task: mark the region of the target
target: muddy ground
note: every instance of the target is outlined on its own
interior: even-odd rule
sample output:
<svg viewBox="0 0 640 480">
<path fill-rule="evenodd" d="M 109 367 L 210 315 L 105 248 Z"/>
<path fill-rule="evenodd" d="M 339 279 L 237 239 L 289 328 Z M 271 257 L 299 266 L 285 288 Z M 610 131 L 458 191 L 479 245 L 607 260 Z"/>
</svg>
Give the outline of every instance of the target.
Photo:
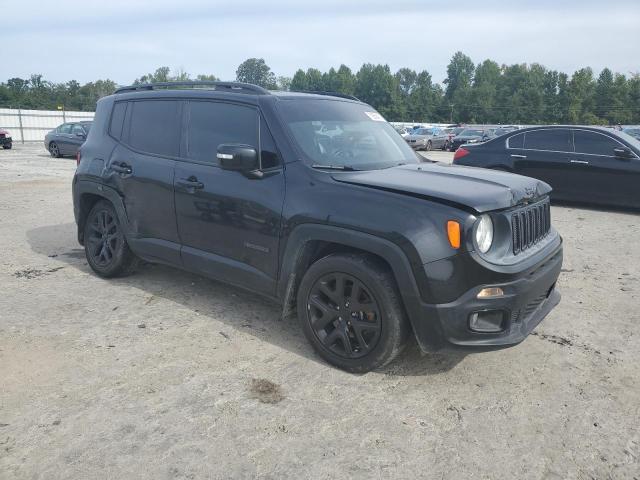
<svg viewBox="0 0 640 480">
<path fill-rule="evenodd" d="M 176 270 L 150 264 L 129 278 L 107 281 L 92 275 L 75 237 L 70 185 L 75 165 L 74 159 L 50 159 L 40 145 L 14 147 L 14 151 L 0 151 L 0 479 L 30 479 L 370 478 L 640 479 L 640 214 L 569 206 L 552 207 L 553 222 L 565 239 L 565 262 L 559 286 L 564 299 L 528 339 L 517 347 L 491 353 L 460 355 L 421 355 L 414 344 L 387 369 L 359 376 L 341 372 L 323 363 L 307 344 L 293 317 L 281 322 L 279 308 L 255 295 Z M 433 153 L 434 157 L 449 159 L 451 154 Z"/>
</svg>

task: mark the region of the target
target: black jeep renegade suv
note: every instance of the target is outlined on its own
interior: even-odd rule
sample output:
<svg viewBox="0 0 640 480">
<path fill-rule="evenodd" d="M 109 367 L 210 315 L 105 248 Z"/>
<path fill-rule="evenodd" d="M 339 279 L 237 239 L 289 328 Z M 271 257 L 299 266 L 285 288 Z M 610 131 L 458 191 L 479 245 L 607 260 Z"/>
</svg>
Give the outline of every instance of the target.
<svg viewBox="0 0 640 480">
<path fill-rule="evenodd" d="M 369 105 L 337 95 L 270 92 L 252 85 L 220 82 L 200 84 L 160 84 L 125 87 L 98 102 L 94 124 L 80 152 L 72 189 L 79 242 L 85 246 L 88 263 L 99 276 L 112 277 L 132 272 L 139 259 L 171 265 L 255 291 L 279 301 L 286 310 L 296 305 L 298 318 L 309 341 L 325 360 L 348 371 L 361 372 L 385 365 L 397 355 L 412 332 L 423 350 L 431 352 L 455 348 L 482 350 L 514 345 L 523 340 L 560 300 L 555 285 L 562 264 L 562 240 L 550 223 L 549 186 L 541 181 L 508 173 L 421 161 L 396 131 Z"/>
</svg>

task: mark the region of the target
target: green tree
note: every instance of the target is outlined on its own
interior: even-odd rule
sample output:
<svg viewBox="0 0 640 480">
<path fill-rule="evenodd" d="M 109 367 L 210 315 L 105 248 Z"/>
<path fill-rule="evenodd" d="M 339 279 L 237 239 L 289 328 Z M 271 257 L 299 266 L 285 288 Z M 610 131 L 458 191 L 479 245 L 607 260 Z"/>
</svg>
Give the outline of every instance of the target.
<svg viewBox="0 0 640 480">
<path fill-rule="evenodd" d="M 277 89 L 276 76 L 262 58 L 250 58 L 240 64 L 236 72 L 236 81 L 253 84 L 269 89 Z"/>
<path fill-rule="evenodd" d="M 401 120 L 406 113 L 403 108 L 399 99 L 399 93 L 398 82 L 392 74 L 388 65 L 382 65 L 364 64 L 356 75 L 355 95 L 363 101 L 370 104 L 375 108 L 388 120 Z"/>
</svg>

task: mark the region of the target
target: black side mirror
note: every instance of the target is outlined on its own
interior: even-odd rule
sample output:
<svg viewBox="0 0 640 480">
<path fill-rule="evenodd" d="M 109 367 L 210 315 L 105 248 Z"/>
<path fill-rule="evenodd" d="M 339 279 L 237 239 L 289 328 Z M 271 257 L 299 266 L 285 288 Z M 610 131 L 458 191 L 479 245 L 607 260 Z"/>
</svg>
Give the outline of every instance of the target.
<svg viewBox="0 0 640 480">
<path fill-rule="evenodd" d="M 217 153 L 217 157 L 220 163 L 221 168 L 225 170 L 238 171 L 244 173 L 252 172 L 259 169 L 259 159 L 256 149 L 248 145 L 234 144 L 222 144 L 218 146 Z"/>
<path fill-rule="evenodd" d="M 619 159 L 622 159 L 627 160 L 633 158 L 634 156 L 633 152 L 627 147 L 618 147 L 613 149 L 615 157 Z"/>
</svg>

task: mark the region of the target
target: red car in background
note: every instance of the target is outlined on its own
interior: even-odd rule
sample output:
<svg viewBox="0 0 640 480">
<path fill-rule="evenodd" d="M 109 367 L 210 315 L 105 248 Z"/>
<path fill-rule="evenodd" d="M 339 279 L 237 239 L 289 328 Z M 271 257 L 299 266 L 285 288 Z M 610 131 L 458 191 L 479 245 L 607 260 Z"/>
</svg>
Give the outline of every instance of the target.
<svg viewBox="0 0 640 480">
<path fill-rule="evenodd" d="M 3 149 L 11 149 L 12 147 L 12 139 L 9 132 L 1 128 L 0 129 L 0 146 L 1 144 Z"/>
</svg>

